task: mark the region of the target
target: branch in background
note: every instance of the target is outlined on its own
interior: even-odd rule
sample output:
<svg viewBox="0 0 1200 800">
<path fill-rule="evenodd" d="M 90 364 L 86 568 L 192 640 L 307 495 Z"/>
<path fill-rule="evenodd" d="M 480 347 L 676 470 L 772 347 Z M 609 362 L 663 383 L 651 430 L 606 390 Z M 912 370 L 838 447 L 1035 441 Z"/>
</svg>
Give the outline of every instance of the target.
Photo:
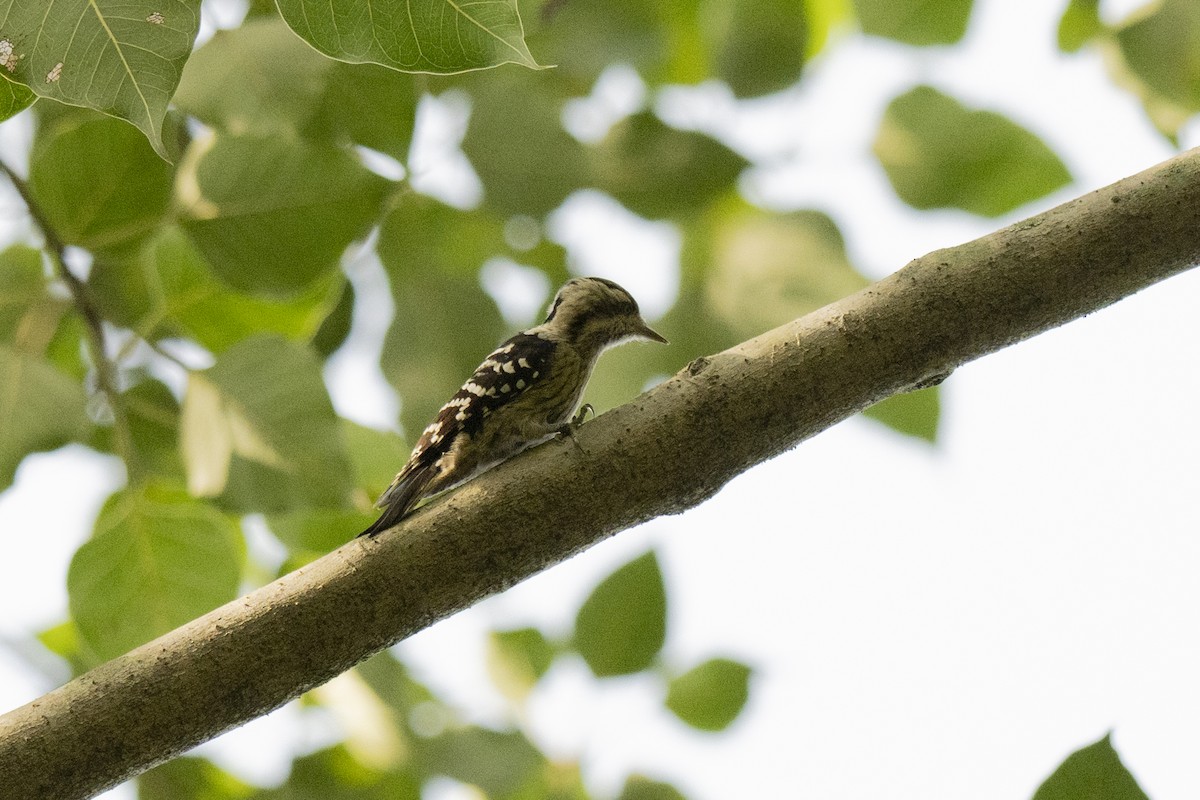
<svg viewBox="0 0 1200 800">
<path fill-rule="evenodd" d="M 372 654 L 631 525 L 696 506 L 736 475 L 878 401 L 952 371 L 955 367 L 1091 312 L 1200 262 L 1200 149 L 976 241 L 929 254 L 850 297 L 712 357 L 697 359 L 656 389 L 582 427 L 575 440 L 538 447 L 441 498 L 377 539 L 356 539 L 309 565 L 106 664 L 0 718 L 0 796 L 60 800 L 88 797 L 299 696 Z"/>
<path fill-rule="evenodd" d="M 65 261 L 65 245 L 33 196 L 27 183 L 4 161 L 0 159 L 0 171 L 6 175 L 24 202 L 35 225 L 41 233 L 56 274 L 66 285 L 78 312 L 84 320 L 87 333 L 88 351 L 95 369 L 97 388 L 112 412 L 117 453 L 123 458 L 131 483 L 141 473 L 133 444 L 126 412 L 119 390 L 116 366 L 109 358 L 102 318 L 92 298 L 88 287 L 71 272 Z"/>
</svg>

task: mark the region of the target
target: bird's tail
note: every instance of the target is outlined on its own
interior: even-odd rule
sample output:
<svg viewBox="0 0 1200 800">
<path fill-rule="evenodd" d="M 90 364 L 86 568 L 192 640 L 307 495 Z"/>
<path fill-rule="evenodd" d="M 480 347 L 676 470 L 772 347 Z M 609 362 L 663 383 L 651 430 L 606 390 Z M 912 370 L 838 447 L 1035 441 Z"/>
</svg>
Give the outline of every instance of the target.
<svg viewBox="0 0 1200 800">
<path fill-rule="evenodd" d="M 380 498 L 376 505 L 385 509 L 377 521 L 358 535 L 372 537 L 396 524 L 409 513 L 419 500 L 424 497 L 426 488 L 438 472 L 430 466 L 414 471 L 407 475 L 398 476 L 396 480 Z"/>
</svg>

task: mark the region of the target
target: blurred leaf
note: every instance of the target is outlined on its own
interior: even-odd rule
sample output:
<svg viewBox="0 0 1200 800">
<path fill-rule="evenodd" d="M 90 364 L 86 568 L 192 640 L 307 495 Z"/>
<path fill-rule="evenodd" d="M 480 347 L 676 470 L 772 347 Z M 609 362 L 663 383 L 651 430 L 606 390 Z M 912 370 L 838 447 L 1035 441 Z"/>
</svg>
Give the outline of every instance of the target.
<svg viewBox="0 0 1200 800">
<path fill-rule="evenodd" d="M 130 434 L 139 463 L 150 473 L 171 478 L 182 482 L 184 478 L 183 466 L 179 453 L 178 432 L 179 428 L 180 408 L 174 396 L 163 383 L 148 377 L 144 378 L 123 392 L 121 398 L 125 408 Z M 111 437 L 111 428 L 104 428 L 105 432 Z M 104 448 L 113 451 L 113 446 Z"/>
<path fill-rule="evenodd" d="M 186 756 L 171 760 L 140 775 L 137 779 L 137 800 L 246 800 L 254 795 L 254 789 L 218 767 L 207 759 L 196 757 Z"/>
<path fill-rule="evenodd" d="M 292 771 L 286 783 L 275 789 L 260 790 L 251 796 L 252 800 L 421 800 L 420 786 L 414 777 L 402 770 L 389 772 L 370 768 L 357 761 L 343 744 L 297 758 L 293 763 Z"/>
<path fill-rule="evenodd" d="M 853 16 L 852 0 L 805 0 L 805 14 L 807 22 L 807 57 L 811 58 L 820 53 L 828 42 L 831 33 L 840 28 Z"/>
<path fill-rule="evenodd" d="M 11 343 L 15 348 L 34 355 L 41 354 L 57 328 L 58 315 L 47 313 L 47 304 L 62 304 L 48 295 L 41 250 L 15 243 L 0 253 L 0 342 Z"/>
<path fill-rule="evenodd" d="M 1058 47 L 1064 52 L 1076 52 L 1105 29 L 1099 15 L 1099 0 L 1070 0 L 1060 20 L 1058 31 Z"/>
<path fill-rule="evenodd" d="M 504 800 L 592 800 L 592 796 L 587 790 L 583 782 L 578 762 L 553 761 L 548 763 L 517 791 L 507 796 Z"/>
<path fill-rule="evenodd" d="M 520 6 L 530 45 L 548 64 L 554 64 L 554 75 L 577 92 L 584 92 L 604 70 L 613 63 L 629 64 L 648 80 L 659 82 L 670 70 L 671 47 L 680 35 L 691 35 L 696 26 L 694 3 L 660 3 L 653 0 L 578 0 L 547 2 L 543 0 L 521 0 Z"/>
<path fill-rule="evenodd" d="M 695 254 L 709 262 L 705 291 L 706 304 L 740 339 L 752 336 L 806 314 L 854 292 L 869 284 L 848 260 L 843 239 L 835 223 L 823 213 L 807 210 L 774 215 L 743 204 L 701 222 L 700 241 L 691 246 L 708 248 L 708 252 Z"/>
<path fill-rule="evenodd" d="M 429 689 L 412 678 L 407 668 L 389 651 L 385 650 L 358 664 L 355 669 L 376 695 L 391 708 L 399 713 L 402 718 L 407 718 L 411 711 L 419 705 L 428 703 L 439 704 Z"/>
<path fill-rule="evenodd" d="M 714 0 L 705 4 L 700 16 L 713 56 L 713 74 L 728 84 L 738 98 L 761 96 L 787 88 L 798 80 L 806 60 L 808 31 L 805 0 Z"/>
<path fill-rule="evenodd" d="M 1116 37 L 1123 58 L 1133 73 L 1155 93 L 1191 112 L 1200 111 L 1200 4 L 1192 0 L 1163 0 L 1153 6 L 1153 13 L 1141 15 L 1117 31 Z"/>
<path fill-rule="evenodd" d="M 505 250 L 503 226 L 485 212 L 460 212 L 424 197 L 410 196 L 389 214 L 380 231 L 378 252 L 392 282 L 395 316 L 384 342 L 382 365 L 385 376 L 401 393 L 403 429 L 412 440 L 483 359 L 505 337 L 506 326 L 494 302 L 479 285 L 478 271 L 486 259 Z"/>
<path fill-rule="evenodd" d="M 325 81 L 335 62 L 321 56 L 293 33 L 279 17 L 250 18 L 237 28 L 218 31 L 194 53 L 184 71 L 174 101 L 180 108 L 209 125 L 230 133 L 267 133 L 294 134 L 307 126 L 318 113 Z"/>
<path fill-rule="evenodd" d="M 273 534 L 293 551 L 299 551 L 320 555 L 330 552 L 350 540 L 375 520 L 377 514 L 363 514 L 352 510 L 330 509 L 306 509 L 267 516 L 267 523 Z"/>
<path fill-rule="evenodd" d="M 151 146 L 164 160 L 169 157 L 162 135 L 167 108 L 198 31 L 200 4 L 197 0 L 162 0 L 154 5 L 154 12 L 144 12 L 148 4 L 130 4 L 116 0 L 68 0 L 54 5 L 52 14 L 44 4 L 10 0 L 0 0 L 0 17 L 4 22 L 6 48 L 0 48 L 11 79 L 26 85 L 35 93 L 74 106 L 81 106 L 130 121 L 145 134 Z M 81 166 L 91 159 L 80 159 Z"/>
<path fill-rule="evenodd" d="M 936 442 L 940 417 L 940 387 L 934 386 L 914 391 L 894 395 L 870 407 L 863 412 L 865 416 L 875 419 L 900 433 L 922 439 L 932 443 Z"/>
<path fill-rule="evenodd" d="M 383 492 L 409 457 L 409 449 L 402 438 L 393 433 L 372 429 L 344 419 L 339 419 L 339 423 L 353 470 L 355 486 L 365 490 L 371 502 Z"/>
<path fill-rule="evenodd" d="M 549 669 L 556 655 L 555 648 L 537 628 L 528 627 L 509 631 L 492 631 L 489 635 L 489 652 L 488 663 L 493 680 L 503 693 L 515 699 L 523 699 Z"/>
<path fill-rule="evenodd" d="M 697 729 L 707 731 L 720 731 L 728 727 L 741 712 L 749 696 L 749 679 L 752 672 L 748 666 L 728 659 L 718 658 L 706 661 L 671 681 L 665 705 L 685 723 Z"/>
<path fill-rule="evenodd" d="M 972 0 L 854 0 L 854 5 L 864 33 L 884 37 L 917 46 L 952 44 L 960 40 L 965 33 L 971 12 Z"/>
<path fill-rule="evenodd" d="M 44 324 L 57 318 L 57 327 L 45 351 L 45 355 L 51 364 L 67 375 L 82 383 L 86 379 L 91 364 L 83 357 L 86 350 L 86 325 L 81 315 L 73 313 L 73 305 L 67 301 L 51 298 L 49 303 L 42 304 L 36 310 L 40 324 Z"/>
<path fill-rule="evenodd" d="M 1109 734 L 1099 741 L 1073 753 L 1063 763 L 1038 789 L 1033 800 L 1148 800 L 1147 796 L 1123 764 L 1111 743 Z"/>
<path fill-rule="evenodd" d="M 933 88 L 921 85 L 894 99 L 887 108 L 875 140 L 873 148 L 897 194 L 908 204 L 919 209 L 951 207 L 986 216 L 997 216 L 1042 197 L 1072 181 L 1064 164 L 1037 136 L 995 112 L 971 110 Z"/>
<path fill-rule="evenodd" d="M 7 120 L 32 105 L 37 96 L 25 85 L 6 80 L 0 80 L 0 122 Z"/>
<path fill-rule="evenodd" d="M 557 93 L 553 74 L 547 73 L 498 72 L 472 84 L 472 111 L 462 148 L 483 183 L 486 203 L 505 215 L 523 213 L 539 218 L 558 206 L 568 195 L 586 182 L 585 149 L 561 125 L 563 99 Z"/>
<path fill-rule="evenodd" d="M 685 800 L 685 796 L 672 786 L 666 783 L 658 782 L 639 775 L 631 775 L 626 781 L 618 800 Z"/>
<path fill-rule="evenodd" d="M 93 537 L 82 545 L 72 559 L 67 579 L 71 613 L 85 642 L 102 658 L 112 658 L 187 622 L 235 597 L 245 551 L 236 528 L 226 517 L 205 504 L 194 501 L 181 492 L 152 485 L 120 491 L 109 499 L 97 520 Z"/>
<path fill-rule="evenodd" d="M 311 338 L 310 343 L 315 352 L 323 358 L 327 358 L 344 344 L 349 336 L 352 324 L 355 295 L 353 285 L 348 281 L 341 281 L 341 291 L 336 303 L 328 312 Z"/>
<path fill-rule="evenodd" d="M 96 252 L 130 245 L 152 233 L 167 214 L 171 200 L 173 168 L 155 155 L 142 135 L 118 119 L 74 112 L 43 123 L 37 132 L 31 157 L 29 186 L 48 221 L 62 241 Z"/>
<path fill-rule="evenodd" d="M 503 798 L 515 792 L 532 779 L 546 766 L 546 757 L 519 732 L 502 732 L 473 726 L 453 729 L 425 743 L 422 749 L 427 759 L 430 770 L 478 787 L 490 798 Z"/>
<path fill-rule="evenodd" d="M 393 284 L 397 313 L 384 341 L 383 372 L 398 390 L 403 401 L 401 418 L 405 432 L 414 439 L 442 405 L 473 372 L 476 367 L 504 337 L 504 323 L 493 301 L 473 279 L 428 276 Z"/>
<path fill-rule="evenodd" d="M 219 31 L 189 61 L 174 100 L 179 107 L 211 125 L 231 133 L 276 133 L 334 143 L 355 142 L 403 159 L 407 154 L 415 118 L 416 96 L 412 78 L 375 65 L 353 65 L 324 58 L 293 33 L 279 17 L 249 19 L 238 28 Z M 230 85 L 238 85 L 238 92 L 229 91 Z"/>
<path fill-rule="evenodd" d="M 72 676 L 79 676 L 102 661 L 84 645 L 80 638 L 77 626 L 73 621 L 69 620 L 37 633 L 37 639 L 47 650 L 65 660 L 69 665 Z"/>
<path fill-rule="evenodd" d="M 276 135 L 219 135 L 195 144 L 180 171 L 179 194 L 186 211 L 182 225 L 219 277 L 238 290 L 282 294 L 294 293 L 335 269 L 344 250 L 353 240 L 364 235 L 379 216 L 390 183 L 367 170 L 355 157 L 334 146 L 321 146 Z"/>
<path fill-rule="evenodd" d="M 190 492 L 198 496 L 222 496 L 222 501 L 242 511 L 282 511 L 302 507 L 340 508 L 346 504 L 351 486 L 350 466 L 316 358 L 308 349 L 271 336 L 257 336 L 233 346 L 208 370 L 191 374 L 183 407 L 181 443 Z"/>
<path fill-rule="evenodd" d="M 576 618 L 573 644 L 597 677 L 631 674 L 647 668 L 653 663 L 665 640 L 666 628 L 666 594 L 656 554 L 650 551 L 619 568 L 596 587 L 581 607 Z"/>
<path fill-rule="evenodd" d="M 31 452 L 51 450 L 83 435 L 90 425 L 85 412 L 86 397 L 82 385 L 41 358 L 15 350 L 7 345 L 0 343 L 0 492 L 11 485 L 17 467 L 22 459 Z"/>
<path fill-rule="evenodd" d="M 698 133 L 681 131 L 668 127 L 649 111 L 631 116 L 615 126 L 594 152 L 593 167 L 597 185 L 635 213 L 652 218 L 674 215 L 707 205 L 712 199 L 733 190 L 739 173 L 749 164 L 746 160 L 712 138 Z"/>
<path fill-rule="evenodd" d="M 444 0 L 411 0 L 402 7 L 372 1 L 365 4 L 354 0 L 277 0 L 280 12 L 291 28 L 318 51 L 344 62 L 380 64 L 400 71 L 448 74 L 512 63 L 534 68 L 538 66 L 526 46 L 515 0 L 480 0 L 467 4 L 458 4 Z"/>
<path fill-rule="evenodd" d="M 106 318 L 132 328 L 139 336 L 150 341 L 178 336 L 190 338 L 217 355 L 257 333 L 273 333 L 301 342 L 314 336 L 335 304 L 346 280 L 339 271 L 329 270 L 291 297 L 276 299 L 236 291 L 218 278 L 191 240 L 176 226 L 165 228 L 133 258 L 96 262 L 88 281 Z"/>
</svg>

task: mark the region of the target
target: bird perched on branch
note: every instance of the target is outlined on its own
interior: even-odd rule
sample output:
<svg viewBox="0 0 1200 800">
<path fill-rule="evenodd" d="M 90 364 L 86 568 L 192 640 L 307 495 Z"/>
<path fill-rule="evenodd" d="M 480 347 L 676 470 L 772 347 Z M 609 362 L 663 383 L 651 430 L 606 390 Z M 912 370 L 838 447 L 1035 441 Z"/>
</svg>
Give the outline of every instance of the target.
<svg viewBox="0 0 1200 800">
<path fill-rule="evenodd" d="M 397 523 L 422 499 L 458 485 L 526 449 L 559 434 L 569 434 L 583 419 L 574 414 L 599 355 L 607 348 L 631 340 L 667 341 L 644 322 L 635 299 L 618 284 L 601 278 L 588 277 L 569 280 L 556 295 L 545 322 L 513 336 L 490 354 L 424 430 L 406 464 L 375 505 L 385 510 L 377 521 L 359 535 L 373 536 Z"/>
</svg>

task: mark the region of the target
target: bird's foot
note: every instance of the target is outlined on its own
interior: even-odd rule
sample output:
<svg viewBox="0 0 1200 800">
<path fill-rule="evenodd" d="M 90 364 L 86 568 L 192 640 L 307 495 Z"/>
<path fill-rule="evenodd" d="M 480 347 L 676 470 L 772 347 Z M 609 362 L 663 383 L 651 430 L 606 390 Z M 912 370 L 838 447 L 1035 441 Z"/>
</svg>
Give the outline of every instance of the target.
<svg viewBox="0 0 1200 800">
<path fill-rule="evenodd" d="M 558 439 L 569 438 L 582 453 L 583 451 L 574 435 L 575 431 L 582 425 L 589 411 L 595 417 L 594 408 L 589 404 L 585 402 L 578 410 L 569 422 L 562 424 L 557 431 Z"/>
</svg>

